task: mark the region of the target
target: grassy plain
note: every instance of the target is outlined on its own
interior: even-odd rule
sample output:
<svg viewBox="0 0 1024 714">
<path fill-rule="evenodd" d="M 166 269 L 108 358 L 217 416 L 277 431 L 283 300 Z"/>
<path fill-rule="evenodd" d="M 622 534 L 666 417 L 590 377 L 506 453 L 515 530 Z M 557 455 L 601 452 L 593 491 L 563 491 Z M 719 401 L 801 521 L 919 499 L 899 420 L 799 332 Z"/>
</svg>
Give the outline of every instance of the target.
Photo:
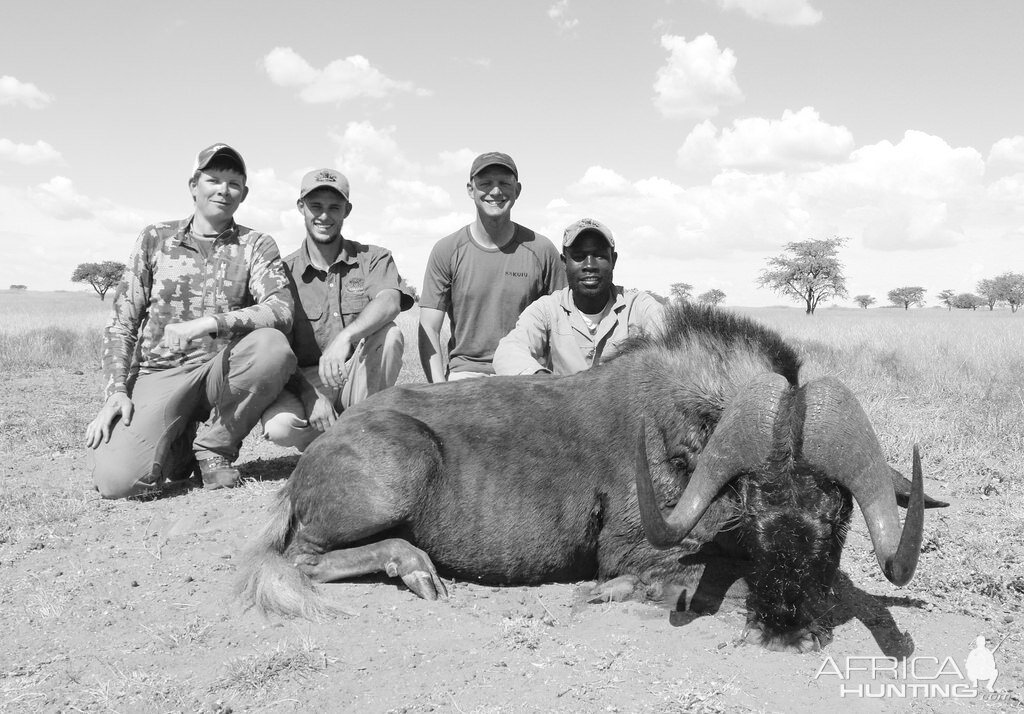
<svg viewBox="0 0 1024 714">
<path fill-rule="evenodd" d="M 648 611 L 609 606 L 577 620 L 570 591 L 560 587 L 491 589 L 461 583 L 450 605 L 440 608 L 374 582 L 343 587 L 359 617 L 328 627 L 283 629 L 225 612 L 232 556 L 257 525 L 294 459 L 252 435 L 242 449 L 243 488 L 126 504 L 100 501 L 91 490 L 81 435 L 100 404 L 100 333 L 111 305 L 89 293 L 0 292 L 0 621 L 9 645 L 0 649 L 0 710 L 216 711 L 354 707 L 374 711 L 587 711 L 614 709 L 625 711 L 814 711 L 839 704 L 834 693 L 809 679 L 819 662 L 769 656 L 720 642 L 741 625 L 727 617 L 703 618 L 679 634 Z M 849 623 L 830 651 L 867 655 L 893 618 L 913 632 L 923 653 L 948 645 L 963 650 L 979 631 L 999 641 L 1004 692 L 1024 676 L 1024 543 L 1024 314 L 984 311 L 823 309 L 810 318 L 796 307 L 737 310 L 774 328 L 795 344 L 804 360 L 803 380 L 833 374 L 853 389 L 873 422 L 889 462 L 907 474 L 912 444 L 920 444 L 929 492 L 954 506 L 928 513 L 922 562 L 910 587 L 894 590 L 879 574 L 862 521 L 855 520 L 841 566 L 853 584 L 879 593 L 880 619 Z M 416 310 L 399 317 L 407 345 L 401 382 L 423 382 L 416 354 Z M 494 706 L 509 691 L 523 692 L 504 706 Z M 381 700 L 365 705 L 371 691 Z"/>
</svg>

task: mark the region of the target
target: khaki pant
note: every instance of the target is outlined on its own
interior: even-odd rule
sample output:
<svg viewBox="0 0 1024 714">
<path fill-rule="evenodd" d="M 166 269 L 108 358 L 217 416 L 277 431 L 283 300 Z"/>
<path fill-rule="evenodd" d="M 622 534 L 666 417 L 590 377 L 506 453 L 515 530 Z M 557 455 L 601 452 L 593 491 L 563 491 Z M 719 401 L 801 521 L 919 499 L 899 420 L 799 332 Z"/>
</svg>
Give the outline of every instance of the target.
<svg viewBox="0 0 1024 714">
<path fill-rule="evenodd" d="M 358 343 L 351 356 L 346 362 L 347 381 L 337 395 L 334 405 L 339 412 L 396 383 L 401 369 L 404 350 L 404 336 L 395 323 L 389 322 Z M 286 388 L 264 413 L 261 418 L 265 438 L 280 446 L 293 446 L 302 452 L 321 432 L 309 424 L 306 411 L 300 397 Z M 305 378 L 319 390 L 324 389 L 316 366 L 299 368 Z"/>
<path fill-rule="evenodd" d="M 119 498 L 150 492 L 169 480 L 187 478 L 191 471 L 194 458 L 207 458 L 217 453 L 232 462 L 237 457 L 242 441 L 259 420 L 260 415 L 279 393 L 294 369 L 295 360 L 285 335 L 276 329 L 260 328 L 234 341 L 206 363 L 139 375 L 131 391 L 134 414 L 129 426 L 120 421 L 114 425 L 109 442 L 100 445 L 94 452 L 93 479 L 99 491 L 104 498 Z"/>
</svg>

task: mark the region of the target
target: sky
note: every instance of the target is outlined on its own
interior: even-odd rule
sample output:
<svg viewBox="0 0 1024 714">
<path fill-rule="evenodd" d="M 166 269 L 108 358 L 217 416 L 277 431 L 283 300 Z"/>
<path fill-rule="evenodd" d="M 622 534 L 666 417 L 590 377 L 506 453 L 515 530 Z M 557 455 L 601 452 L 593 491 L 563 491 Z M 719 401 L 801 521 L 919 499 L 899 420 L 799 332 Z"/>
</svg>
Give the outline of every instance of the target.
<svg viewBox="0 0 1024 714">
<path fill-rule="evenodd" d="M 847 237 L 841 256 L 850 297 L 868 293 L 884 304 L 891 288 L 922 285 L 932 306 L 940 290 L 973 291 L 979 279 L 1024 270 L 1024 41 L 1024 2 L 928 0 L 635 0 L 629 3 L 553 0 L 508 3 L 395 1 L 243 2 L 66 2 L 6 4 L 0 24 L 0 288 L 22 283 L 33 290 L 84 289 L 68 279 L 81 261 L 127 260 L 136 236 L 148 223 L 190 216 L 189 176 L 197 151 L 219 141 L 236 147 L 248 163 L 250 193 L 235 219 L 274 236 L 284 255 L 299 247 L 305 233 L 295 205 L 300 177 L 311 168 L 334 167 L 351 179 L 353 208 L 344 236 L 391 249 L 402 276 L 418 287 L 433 243 L 472 220 L 474 207 L 465 190 L 471 158 L 484 151 L 505 151 L 517 161 L 523 189 L 512 218 L 558 242 L 566 226 L 580 217 L 596 218 L 615 233 L 619 256 L 615 282 L 668 295 L 671 283 L 689 283 L 697 294 L 717 288 L 734 307 L 786 304 L 788 300 L 755 284 L 767 261 L 792 241 Z"/>
</svg>

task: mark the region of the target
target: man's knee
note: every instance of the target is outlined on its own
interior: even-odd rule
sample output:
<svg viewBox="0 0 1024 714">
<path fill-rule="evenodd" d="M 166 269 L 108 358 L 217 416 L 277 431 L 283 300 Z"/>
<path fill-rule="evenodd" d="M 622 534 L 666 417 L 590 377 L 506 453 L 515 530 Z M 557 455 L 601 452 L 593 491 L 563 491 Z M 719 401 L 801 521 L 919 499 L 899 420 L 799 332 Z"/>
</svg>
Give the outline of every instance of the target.
<svg viewBox="0 0 1024 714">
<path fill-rule="evenodd" d="M 281 412 L 263 421 L 264 437 L 276 445 L 283 447 L 296 447 L 301 451 L 320 433 L 304 420 L 291 413 Z"/>
<path fill-rule="evenodd" d="M 259 362 L 267 366 L 280 368 L 290 375 L 296 364 L 296 359 L 290 347 L 287 337 L 277 329 L 269 328 L 260 328 L 247 335 L 244 341 L 248 343 L 246 347 L 256 356 Z"/>
<path fill-rule="evenodd" d="M 128 463 L 124 460 L 110 461 L 98 459 L 93 471 L 93 479 L 97 490 L 104 499 L 118 499 L 141 495 L 153 491 L 158 487 L 152 479 L 152 465 L 141 467 L 136 464 Z"/>
</svg>

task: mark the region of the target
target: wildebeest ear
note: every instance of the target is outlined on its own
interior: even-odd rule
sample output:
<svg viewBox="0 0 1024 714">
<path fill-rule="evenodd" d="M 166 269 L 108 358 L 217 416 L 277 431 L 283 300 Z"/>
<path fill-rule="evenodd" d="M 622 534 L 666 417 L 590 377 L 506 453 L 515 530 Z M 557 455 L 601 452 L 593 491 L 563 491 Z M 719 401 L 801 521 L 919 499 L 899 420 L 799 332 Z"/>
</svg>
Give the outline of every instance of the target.
<svg viewBox="0 0 1024 714">
<path fill-rule="evenodd" d="M 911 482 L 896 470 L 890 467 L 891 475 L 895 492 L 897 503 L 900 507 L 906 508 L 908 504 L 911 487 Z M 949 503 L 935 499 L 925 494 L 924 497 L 924 508 L 935 508 L 948 507 Z"/>
</svg>

